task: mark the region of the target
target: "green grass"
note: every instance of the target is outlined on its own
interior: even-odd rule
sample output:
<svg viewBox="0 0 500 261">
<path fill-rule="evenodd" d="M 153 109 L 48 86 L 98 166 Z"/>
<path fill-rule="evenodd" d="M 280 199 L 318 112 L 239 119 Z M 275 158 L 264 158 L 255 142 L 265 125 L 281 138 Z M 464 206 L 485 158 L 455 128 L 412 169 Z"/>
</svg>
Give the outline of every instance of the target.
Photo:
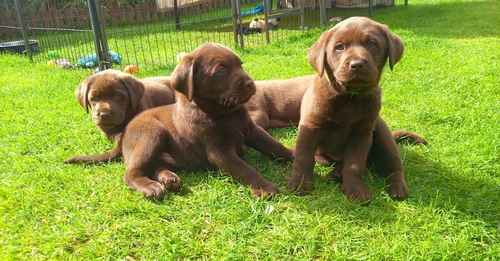
<svg viewBox="0 0 500 261">
<path fill-rule="evenodd" d="M 431 144 L 426 147 L 401 147 L 411 194 L 407 200 L 400 202 L 392 201 L 384 191 L 383 181 L 371 175 L 366 179 L 375 196 L 371 205 L 363 206 L 347 202 L 336 184 L 328 183 L 324 176 L 330 168 L 317 168 L 314 193 L 300 197 L 286 191 L 284 178 L 291 173 L 291 165 L 276 163 L 251 150 L 245 158 L 280 187 L 282 194 L 267 201 L 251 198 L 249 189 L 218 172 L 180 172 L 184 187 L 180 194 L 169 194 L 164 201 L 155 203 L 128 189 L 122 180 L 124 169 L 122 162 L 95 166 L 70 166 L 62 164 L 63 159 L 76 154 L 98 152 L 112 147 L 93 126 L 89 117 L 78 106 L 73 95 L 74 87 L 91 72 L 80 70 L 63 70 L 48 68 L 44 63 L 30 64 L 26 59 L 7 55 L 0 55 L 0 211 L 0 260 L 37 259 L 123 259 L 128 256 L 137 259 L 205 258 L 216 259 L 442 259 L 498 260 L 500 256 L 500 114 L 500 2 L 428 0 L 393 9 L 377 10 L 375 18 L 388 24 L 406 43 L 405 57 L 393 72 L 386 71 L 383 80 L 384 99 L 382 115 L 392 127 L 414 130 L 426 137 Z M 239 52 L 249 73 L 256 79 L 285 78 L 313 72 L 306 60 L 306 50 L 319 35 L 320 30 L 315 29 L 264 48 L 250 48 Z M 295 143 L 296 129 L 273 131 L 274 136 L 290 147 Z M 169 68 L 145 68 L 141 72 L 142 76 L 166 74 Z"/>
</svg>

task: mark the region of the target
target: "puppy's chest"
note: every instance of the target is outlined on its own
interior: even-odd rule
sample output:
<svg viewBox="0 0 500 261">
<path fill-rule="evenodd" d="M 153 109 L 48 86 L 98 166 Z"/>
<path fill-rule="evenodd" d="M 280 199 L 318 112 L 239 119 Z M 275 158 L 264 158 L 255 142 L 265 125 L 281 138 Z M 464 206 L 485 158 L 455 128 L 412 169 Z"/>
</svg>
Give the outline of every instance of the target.
<svg viewBox="0 0 500 261">
<path fill-rule="evenodd" d="M 237 146 L 240 144 L 243 145 L 244 140 L 247 130 L 247 125 L 243 117 L 236 117 L 231 115 L 229 116 L 217 118 L 210 117 L 206 115 L 191 115 L 190 120 L 185 122 L 187 124 L 182 124 L 182 129 L 180 131 L 183 137 L 187 138 L 189 145 L 192 145 L 196 147 L 205 147 L 210 144 L 233 144 Z"/>
<path fill-rule="evenodd" d="M 350 128 L 350 126 L 355 125 L 360 122 L 372 120 L 372 119 L 376 118 L 380 110 L 380 106 L 378 100 L 375 98 L 360 98 L 347 95 L 342 95 L 332 99 L 326 109 L 325 116 L 323 120 L 323 125 L 328 128 Z"/>
<path fill-rule="evenodd" d="M 355 97 L 344 97 L 340 96 L 330 104 L 328 113 L 322 125 L 323 132 L 319 148 L 322 151 L 326 151 L 333 159 L 340 160 L 350 137 L 352 136 L 353 131 L 357 131 L 372 127 L 375 119 L 376 119 L 380 109 L 379 102 L 375 99 L 358 99 Z"/>
<path fill-rule="evenodd" d="M 231 118 L 221 120 L 214 122 L 212 126 L 206 130 L 206 137 L 210 137 L 212 141 L 221 145 L 225 145 L 234 146 L 237 148 L 243 146 L 245 138 L 248 132 L 248 122 L 243 120 L 240 118 L 229 117 Z"/>
</svg>

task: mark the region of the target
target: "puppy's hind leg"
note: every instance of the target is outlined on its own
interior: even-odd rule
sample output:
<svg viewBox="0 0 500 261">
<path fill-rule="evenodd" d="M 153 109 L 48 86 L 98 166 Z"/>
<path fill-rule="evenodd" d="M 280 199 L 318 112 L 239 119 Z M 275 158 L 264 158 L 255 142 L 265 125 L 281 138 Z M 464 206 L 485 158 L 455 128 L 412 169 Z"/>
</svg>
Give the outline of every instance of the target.
<svg viewBox="0 0 500 261">
<path fill-rule="evenodd" d="M 368 156 L 368 164 L 372 166 L 378 174 L 384 176 L 389 183 L 388 192 L 392 198 L 399 199 L 408 198 L 409 190 L 406 182 L 404 170 L 398 147 L 389 129 L 384 121 L 380 117 L 376 123 L 373 135 L 373 143 Z"/>
<path fill-rule="evenodd" d="M 131 188 L 143 193 L 145 197 L 153 199 L 161 199 L 165 192 L 165 185 L 149 177 L 155 173 L 152 173 L 155 158 L 162 148 L 162 141 L 165 137 L 165 133 L 159 129 L 152 127 L 148 129 L 141 129 L 139 133 L 134 133 L 134 130 L 127 132 L 124 140 L 123 153 L 126 166 L 126 173 L 124 177 L 124 181 Z M 127 138 L 134 139 L 131 143 L 127 139 Z"/>
</svg>

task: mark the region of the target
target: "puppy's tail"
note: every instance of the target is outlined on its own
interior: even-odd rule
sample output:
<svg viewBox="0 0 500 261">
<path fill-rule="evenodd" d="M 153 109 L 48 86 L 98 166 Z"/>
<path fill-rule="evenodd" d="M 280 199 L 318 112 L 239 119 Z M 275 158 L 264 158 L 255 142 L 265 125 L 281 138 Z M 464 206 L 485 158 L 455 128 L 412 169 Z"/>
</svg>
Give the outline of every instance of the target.
<svg viewBox="0 0 500 261">
<path fill-rule="evenodd" d="M 428 142 L 422 137 L 418 134 L 417 133 L 404 130 L 402 130 L 392 131 L 392 135 L 397 144 L 421 145 L 428 145 Z"/>
</svg>

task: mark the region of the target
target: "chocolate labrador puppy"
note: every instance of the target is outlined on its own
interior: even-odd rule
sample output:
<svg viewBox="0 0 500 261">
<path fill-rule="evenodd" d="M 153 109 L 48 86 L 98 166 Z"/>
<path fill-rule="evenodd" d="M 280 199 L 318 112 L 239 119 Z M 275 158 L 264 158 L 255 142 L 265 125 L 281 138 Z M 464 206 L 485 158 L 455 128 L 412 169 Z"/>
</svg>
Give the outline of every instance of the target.
<svg viewBox="0 0 500 261">
<path fill-rule="evenodd" d="M 401 59 L 404 49 L 401 40 L 384 25 L 363 17 L 352 17 L 341 22 L 328 31 L 322 34 L 318 41 L 309 49 L 308 58 L 317 73 L 312 88 L 307 89 L 301 104 L 301 115 L 293 172 L 288 184 L 290 189 L 300 192 L 311 191 L 315 151 L 339 163 L 340 173 L 342 180 L 341 189 L 350 200 L 368 201 L 373 197 L 361 178 L 365 172 L 368 157 L 373 158 L 373 162 L 389 180 L 389 194 L 396 199 L 407 198 L 408 190 L 398 149 L 386 125 L 379 116 L 381 105 L 381 92 L 379 81 L 387 58 L 391 69 Z M 386 150 L 381 152 L 377 147 L 370 156 L 369 154 L 374 136 L 385 144 Z"/>
<path fill-rule="evenodd" d="M 290 160 L 294 157 L 292 152 L 273 139 L 270 135 L 251 120 L 244 105 L 255 92 L 255 85 L 253 81 L 242 68 L 242 62 L 230 49 L 216 44 L 205 44 L 183 57 L 171 76 L 172 84 L 176 91 L 176 103 L 148 110 L 134 118 L 127 126 L 122 141 L 122 150 L 126 168 L 126 173 L 124 179 L 128 186 L 143 193 L 148 198 L 161 198 L 167 190 L 177 190 L 180 185 L 180 178 L 172 171 L 184 169 L 200 169 L 216 167 L 235 178 L 250 186 L 253 195 L 258 197 L 272 195 L 278 192 L 275 185 L 261 177 L 257 171 L 241 159 L 244 144 L 272 157 Z"/>
<path fill-rule="evenodd" d="M 306 76 L 283 80 L 269 80 L 255 81 L 256 87 L 256 94 L 247 102 L 246 106 L 252 119 L 258 125 L 265 129 L 274 128 L 283 128 L 297 125 L 300 119 L 300 106 L 302 98 L 306 90 L 311 87 L 314 81 L 314 75 Z"/>
<path fill-rule="evenodd" d="M 253 121 L 264 129 L 289 127 L 298 125 L 300 118 L 300 108 L 302 99 L 307 89 L 314 85 L 315 75 L 309 75 L 282 80 L 267 80 L 255 81 L 256 87 L 256 92 L 246 104 L 246 106 Z M 404 130 L 392 131 L 392 136 L 398 143 L 404 141 L 410 144 L 427 144 L 427 141 L 416 133 Z M 383 141 L 373 140 L 373 146 L 378 146 L 379 142 L 383 143 Z M 384 121 L 380 119 L 382 125 L 386 125 Z M 376 127 L 375 133 L 379 130 Z"/>
<path fill-rule="evenodd" d="M 255 81 L 256 88 L 256 92 L 245 105 L 251 118 L 256 124 L 265 129 L 290 127 L 298 125 L 300 118 L 300 107 L 302 99 L 307 89 L 314 85 L 315 74 L 288 79 Z M 406 142 L 410 144 L 427 144 L 427 141 L 414 132 L 404 130 L 392 131 L 392 135 L 397 142 Z M 331 164 L 325 158 L 317 157 L 318 163 Z M 384 145 L 383 140 L 374 140 L 374 146 Z M 178 62 L 186 53 L 182 52 L 177 55 Z M 381 124 L 385 125 L 382 119 Z M 385 150 L 382 146 L 381 150 Z"/>
<path fill-rule="evenodd" d="M 115 141 L 115 147 L 111 150 L 101 154 L 85 156 L 76 156 L 66 160 L 65 163 L 96 163 L 108 161 L 115 159 L 121 155 L 121 150 L 119 145 L 121 135 L 125 127 L 132 118 L 141 112 L 147 109 L 175 102 L 175 97 L 174 90 L 169 87 L 170 81 L 170 77 L 153 77 L 140 80 L 131 75 L 112 69 L 100 72 L 89 77 L 82 82 L 76 90 L 76 97 L 81 106 L 88 112 L 90 111 L 95 124 L 106 136 L 110 140 Z"/>
</svg>

